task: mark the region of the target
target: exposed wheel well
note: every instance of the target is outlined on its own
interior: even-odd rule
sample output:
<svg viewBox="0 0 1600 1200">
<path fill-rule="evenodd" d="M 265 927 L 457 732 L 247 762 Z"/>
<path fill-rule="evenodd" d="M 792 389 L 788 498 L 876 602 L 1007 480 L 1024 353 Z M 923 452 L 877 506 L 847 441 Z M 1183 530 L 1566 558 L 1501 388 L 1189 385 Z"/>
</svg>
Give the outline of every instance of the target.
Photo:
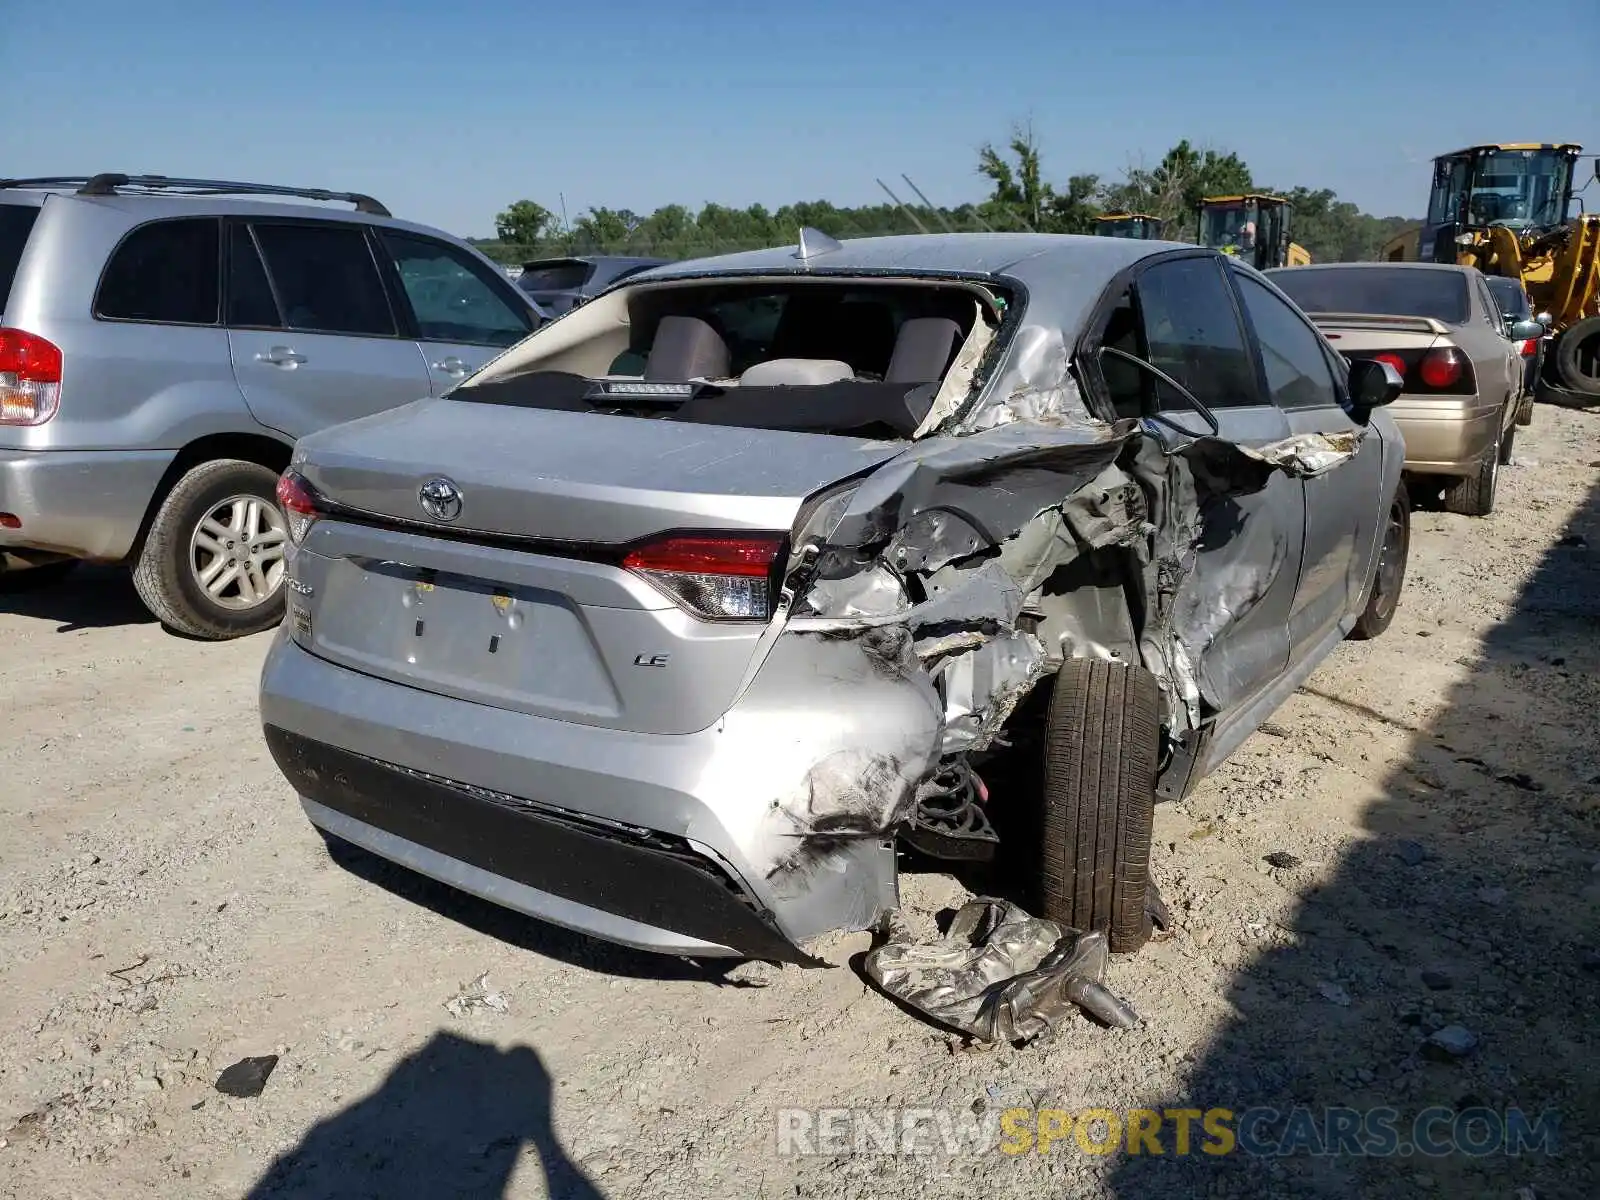
<svg viewBox="0 0 1600 1200">
<path fill-rule="evenodd" d="M 292 445 L 269 436 L 246 433 L 229 433 L 206 436 L 189 443 L 180 450 L 162 477 L 150 500 L 140 526 L 138 535 L 128 555 L 129 560 L 136 560 L 141 552 L 152 521 L 172 488 L 188 471 L 205 462 L 221 459 L 237 459 L 252 462 L 278 472 L 287 468 L 292 454 Z"/>
</svg>

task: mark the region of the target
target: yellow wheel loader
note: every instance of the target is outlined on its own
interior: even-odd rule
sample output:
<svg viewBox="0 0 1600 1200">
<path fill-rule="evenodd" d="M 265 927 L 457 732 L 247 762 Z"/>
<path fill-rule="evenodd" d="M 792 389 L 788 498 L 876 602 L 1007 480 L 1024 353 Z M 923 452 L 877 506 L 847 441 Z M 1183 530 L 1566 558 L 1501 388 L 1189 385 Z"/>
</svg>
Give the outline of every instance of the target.
<svg viewBox="0 0 1600 1200">
<path fill-rule="evenodd" d="M 1105 213 L 1096 218 L 1096 235 L 1143 240 L 1158 240 L 1162 239 L 1165 221 L 1149 214 L 1117 211 Z"/>
<path fill-rule="evenodd" d="M 1583 149 L 1574 143 L 1512 143 L 1473 146 L 1435 158 L 1427 219 L 1421 227 L 1400 233 L 1384 247 L 1382 258 L 1392 261 L 1427 261 L 1474 266 L 1487 274 L 1519 279 L 1551 337 L 1545 356 L 1547 382 L 1586 396 L 1600 396 L 1600 213 L 1572 212 L 1575 177 Z M 1592 176 L 1600 174 L 1600 162 L 1593 163 Z"/>
<path fill-rule="evenodd" d="M 1241 195 L 1205 197 L 1200 201 L 1197 211 L 1200 244 L 1245 259 L 1258 269 L 1305 265 L 1311 262 L 1310 252 L 1290 239 L 1292 206 L 1287 199 L 1275 195 L 1253 193 Z"/>
</svg>

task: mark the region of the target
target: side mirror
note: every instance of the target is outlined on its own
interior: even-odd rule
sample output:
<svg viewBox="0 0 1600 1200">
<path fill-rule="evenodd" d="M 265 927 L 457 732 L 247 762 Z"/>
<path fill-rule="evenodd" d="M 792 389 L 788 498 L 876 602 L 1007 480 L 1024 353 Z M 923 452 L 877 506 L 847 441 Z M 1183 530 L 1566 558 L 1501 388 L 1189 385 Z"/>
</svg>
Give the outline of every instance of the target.
<svg viewBox="0 0 1600 1200">
<path fill-rule="evenodd" d="M 1391 404 L 1404 390 L 1404 381 L 1399 372 L 1389 363 L 1372 360 L 1357 360 L 1351 363 L 1348 379 L 1348 386 L 1352 408 L 1357 419 L 1364 423 L 1374 409 Z"/>
<path fill-rule="evenodd" d="M 1517 320 L 1511 324 L 1509 334 L 1511 340 L 1520 341 L 1541 338 L 1545 335 L 1546 326 L 1542 320 Z"/>
</svg>

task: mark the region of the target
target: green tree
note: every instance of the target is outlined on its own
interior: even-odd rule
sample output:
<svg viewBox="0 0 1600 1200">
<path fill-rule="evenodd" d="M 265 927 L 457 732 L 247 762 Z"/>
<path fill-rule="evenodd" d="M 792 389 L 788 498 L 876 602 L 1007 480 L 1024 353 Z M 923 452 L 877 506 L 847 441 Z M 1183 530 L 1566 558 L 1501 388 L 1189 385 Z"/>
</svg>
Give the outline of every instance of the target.
<svg viewBox="0 0 1600 1200">
<path fill-rule="evenodd" d="M 1053 190 L 1043 181 L 1039 145 L 1030 125 L 1017 125 L 1013 130 L 1007 149 L 1016 157 L 1014 164 L 989 142 L 979 148 L 978 173 L 994 183 L 990 204 L 1001 213 L 1008 213 L 1036 231 L 1045 225 L 1046 206 L 1053 200 Z"/>
<path fill-rule="evenodd" d="M 515 202 L 495 217 L 496 236 L 500 241 L 522 245 L 532 245 L 541 241 L 551 229 L 554 222 L 553 213 L 532 200 L 524 199 Z"/>
</svg>

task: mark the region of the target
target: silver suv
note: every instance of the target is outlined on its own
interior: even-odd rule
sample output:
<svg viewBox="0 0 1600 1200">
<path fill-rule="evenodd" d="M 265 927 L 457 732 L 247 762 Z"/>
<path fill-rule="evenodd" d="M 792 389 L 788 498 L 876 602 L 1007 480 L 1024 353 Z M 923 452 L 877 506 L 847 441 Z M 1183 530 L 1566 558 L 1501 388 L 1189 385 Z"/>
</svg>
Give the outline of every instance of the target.
<svg viewBox="0 0 1600 1200">
<path fill-rule="evenodd" d="M 156 176 L 99 175 L 90 178 L 0 179 L 0 591 L 50 581 L 81 560 L 128 562 L 143 602 L 168 628 L 218 640 L 266 629 L 282 619 L 286 525 L 273 491 L 297 438 L 316 430 L 446 391 L 540 323 L 532 304 L 491 262 L 456 237 L 398 220 L 369 195 Z"/>
</svg>

